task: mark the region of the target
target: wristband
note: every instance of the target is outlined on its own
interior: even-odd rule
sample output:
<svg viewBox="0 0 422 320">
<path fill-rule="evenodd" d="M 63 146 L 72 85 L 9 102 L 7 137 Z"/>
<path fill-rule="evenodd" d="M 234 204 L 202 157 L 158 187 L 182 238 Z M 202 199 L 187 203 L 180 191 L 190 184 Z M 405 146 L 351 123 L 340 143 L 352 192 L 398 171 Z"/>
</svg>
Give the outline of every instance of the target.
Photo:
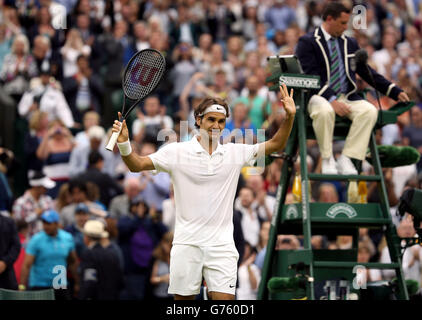
<svg viewBox="0 0 422 320">
<path fill-rule="evenodd" d="M 131 154 L 132 150 L 131 145 L 129 140 L 125 141 L 127 142 L 119 143 L 117 143 L 117 145 L 119 149 L 120 154 L 123 156 L 127 156 Z"/>
</svg>

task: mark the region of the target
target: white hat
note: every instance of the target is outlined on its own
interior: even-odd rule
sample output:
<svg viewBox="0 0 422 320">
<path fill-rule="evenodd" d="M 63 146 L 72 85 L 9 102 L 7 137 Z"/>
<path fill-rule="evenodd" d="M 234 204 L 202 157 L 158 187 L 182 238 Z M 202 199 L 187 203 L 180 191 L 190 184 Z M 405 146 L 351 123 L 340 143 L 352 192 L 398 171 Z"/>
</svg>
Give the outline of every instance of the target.
<svg viewBox="0 0 422 320">
<path fill-rule="evenodd" d="M 105 225 L 101 221 L 95 220 L 88 220 L 85 224 L 83 228 L 83 233 L 88 236 L 94 238 L 107 238 L 109 234 L 108 232 L 104 230 Z"/>
<path fill-rule="evenodd" d="M 93 126 L 88 130 L 87 134 L 90 140 L 94 138 L 100 140 L 101 140 L 104 138 L 105 134 L 105 129 L 100 126 Z"/>
<path fill-rule="evenodd" d="M 41 186 L 47 188 L 45 189 L 50 189 L 55 187 L 56 185 L 56 183 L 52 180 L 47 177 L 43 172 L 39 171 L 36 171 L 29 180 L 29 183 L 31 187 L 36 187 Z"/>
</svg>

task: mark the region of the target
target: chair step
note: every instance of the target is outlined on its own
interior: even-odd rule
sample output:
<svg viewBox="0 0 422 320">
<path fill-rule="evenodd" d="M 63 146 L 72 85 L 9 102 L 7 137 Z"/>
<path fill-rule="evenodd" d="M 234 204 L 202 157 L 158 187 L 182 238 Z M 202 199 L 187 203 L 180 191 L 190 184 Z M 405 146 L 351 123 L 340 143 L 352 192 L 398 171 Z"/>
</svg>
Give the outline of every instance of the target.
<svg viewBox="0 0 422 320">
<path fill-rule="evenodd" d="M 381 176 L 379 175 L 372 175 L 368 176 L 362 175 L 336 175 L 316 174 L 308 174 L 308 176 L 309 180 L 313 180 L 318 181 L 327 180 L 344 181 L 351 180 L 372 181 L 381 181 Z"/>
<path fill-rule="evenodd" d="M 369 269 L 396 269 L 400 268 L 400 264 L 398 263 L 367 263 L 351 262 L 329 261 L 314 261 L 313 265 L 315 266 L 313 267 L 328 268 L 352 268 L 358 265 L 363 266 Z"/>
</svg>

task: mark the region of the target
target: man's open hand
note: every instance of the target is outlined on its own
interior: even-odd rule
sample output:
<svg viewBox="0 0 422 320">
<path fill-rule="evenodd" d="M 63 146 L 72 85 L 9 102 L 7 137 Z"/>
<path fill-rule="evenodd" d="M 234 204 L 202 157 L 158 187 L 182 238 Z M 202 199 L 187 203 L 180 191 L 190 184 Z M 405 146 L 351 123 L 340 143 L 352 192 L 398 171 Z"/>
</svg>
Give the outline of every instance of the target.
<svg viewBox="0 0 422 320">
<path fill-rule="evenodd" d="M 281 87 L 280 85 L 280 90 L 282 97 L 281 101 L 283 105 L 287 115 L 287 117 L 291 117 L 295 115 L 296 111 L 296 108 L 295 103 L 293 97 L 293 89 L 290 90 L 290 96 L 286 85 L 286 84 L 283 83 Z"/>
</svg>

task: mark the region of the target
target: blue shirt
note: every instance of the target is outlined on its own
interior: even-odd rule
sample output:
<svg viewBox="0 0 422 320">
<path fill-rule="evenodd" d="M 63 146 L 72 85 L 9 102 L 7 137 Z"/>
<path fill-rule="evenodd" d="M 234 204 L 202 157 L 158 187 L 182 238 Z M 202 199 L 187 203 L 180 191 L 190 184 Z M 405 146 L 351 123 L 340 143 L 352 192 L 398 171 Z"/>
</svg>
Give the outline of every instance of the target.
<svg viewBox="0 0 422 320">
<path fill-rule="evenodd" d="M 53 269 L 57 266 L 62 266 L 67 267 L 67 259 L 71 251 L 75 250 L 75 246 L 73 238 L 71 234 L 63 230 L 59 229 L 58 234 L 54 237 L 47 235 L 44 231 L 40 231 L 31 238 L 26 249 L 26 253 L 35 257 L 35 259 L 30 271 L 28 287 L 53 287 L 53 281 L 55 277 L 59 275 L 59 273 L 53 273 Z"/>
</svg>

